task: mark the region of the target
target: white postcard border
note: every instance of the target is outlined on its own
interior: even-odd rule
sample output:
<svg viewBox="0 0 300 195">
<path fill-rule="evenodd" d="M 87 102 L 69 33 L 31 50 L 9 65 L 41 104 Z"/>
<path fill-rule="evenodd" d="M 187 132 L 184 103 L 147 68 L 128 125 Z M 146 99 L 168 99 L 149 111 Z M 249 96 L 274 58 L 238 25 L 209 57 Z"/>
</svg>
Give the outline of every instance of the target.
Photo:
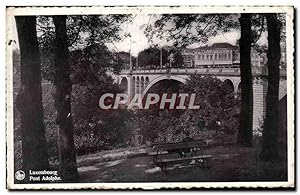
<svg viewBox="0 0 300 195">
<path fill-rule="evenodd" d="M 130 6 L 96 6 L 86 7 L 82 6 L 74 7 L 29 7 L 8 7 L 6 15 L 6 38 L 6 128 L 7 156 L 7 188 L 10 189 L 104 189 L 153 189 L 180 188 L 184 189 L 199 188 L 255 188 L 260 187 L 262 188 L 295 187 L 295 127 L 295 115 L 294 92 L 295 88 L 294 69 L 294 28 L 293 24 L 294 16 L 294 8 L 291 6 Z M 27 15 L 76 15 L 99 14 L 130 14 L 146 14 L 155 13 L 159 14 L 168 13 L 255 13 L 286 13 L 286 33 L 287 77 L 287 103 L 288 109 L 287 113 L 288 131 L 287 137 L 288 149 L 288 181 L 256 182 L 166 182 L 160 183 L 156 182 L 138 183 L 58 183 L 36 184 L 14 184 L 14 157 L 13 118 L 13 79 L 12 56 L 12 46 L 8 46 L 8 41 L 12 39 L 12 25 L 14 21 L 14 16 Z"/>
</svg>

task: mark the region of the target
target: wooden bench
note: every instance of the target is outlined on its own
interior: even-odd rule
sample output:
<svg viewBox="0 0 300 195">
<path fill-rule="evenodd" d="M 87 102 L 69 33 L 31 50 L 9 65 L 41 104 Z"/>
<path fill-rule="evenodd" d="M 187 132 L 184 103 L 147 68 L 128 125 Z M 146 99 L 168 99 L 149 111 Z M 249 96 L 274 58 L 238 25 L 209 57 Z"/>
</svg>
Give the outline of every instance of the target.
<svg viewBox="0 0 300 195">
<path fill-rule="evenodd" d="M 166 173 L 167 165 L 169 165 L 173 163 L 183 162 L 186 161 L 190 161 L 195 160 L 195 164 L 193 165 L 200 164 L 202 168 L 207 168 L 209 167 L 208 160 L 209 159 L 213 157 L 212 155 L 200 155 L 198 156 L 187 157 L 179 158 L 164 159 L 158 160 L 157 159 L 156 164 L 161 168 L 162 172 Z"/>
<path fill-rule="evenodd" d="M 197 154 L 197 152 L 202 151 L 204 146 L 206 145 L 206 142 L 200 141 L 195 141 L 193 142 L 188 142 L 172 143 L 156 144 L 152 146 L 152 151 L 148 153 L 148 155 L 153 156 L 157 156 L 169 154 L 178 153 L 180 154 L 180 152 L 186 153 L 190 153 L 191 155 L 192 156 Z"/>
<path fill-rule="evenodd" d="M 151 151 L 147 154 L 153 158 L 154 165 L 155 164 L 157 164 L 162 170 L 164 173 L 166 170 L 166 166 L 169 164 L 176 162 L 186 161 L 197 160 L 201 160 L 203 161 L 202 165 L 207 164 L 208 159 L 212 157 L 211 155 L 203 155 L 203 148 L 207 145 L 206 142 L 200 141 L 193 141 L 191 142 L 170 143 L 158 144 L 152 146 L 152 151 Z M 169 158 L 167 158 L 163 159 L 163 155 L 169 157 L 170 154 L 176 154 L 174 153 L 179 153 L 179 157 L 173 158 L 175 157 Z M 197 156 L 197 154 L 199 151 L 201 155 Z"/>
</svg>

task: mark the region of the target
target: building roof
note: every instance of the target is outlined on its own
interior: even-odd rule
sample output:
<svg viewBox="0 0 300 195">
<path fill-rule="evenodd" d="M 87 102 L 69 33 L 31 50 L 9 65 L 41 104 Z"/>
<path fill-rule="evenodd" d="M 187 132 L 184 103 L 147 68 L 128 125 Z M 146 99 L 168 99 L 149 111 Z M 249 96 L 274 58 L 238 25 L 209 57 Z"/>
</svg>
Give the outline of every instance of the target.
<svg viewBox="0 0 300 195">
<path fill-rule="evenodd" d="M 227 48 L 234 49 L 238 49 L 238 46 L 233 45 L 229 43 L 223 42 L 224 43 L 220 42 L 222 43 L 215 43 L 210 46 L 202 46 L 191 50 L 201 50 L 205 49 L 206 50 L 220 48 Z"/>
<path fill-rule="evenodd" d="M 209 47 L 216 48 L 233 48 L 238 46 L 235 46 L 229 43 L 224 42 L 222 43 L 215 43 Z"/>
</svg>

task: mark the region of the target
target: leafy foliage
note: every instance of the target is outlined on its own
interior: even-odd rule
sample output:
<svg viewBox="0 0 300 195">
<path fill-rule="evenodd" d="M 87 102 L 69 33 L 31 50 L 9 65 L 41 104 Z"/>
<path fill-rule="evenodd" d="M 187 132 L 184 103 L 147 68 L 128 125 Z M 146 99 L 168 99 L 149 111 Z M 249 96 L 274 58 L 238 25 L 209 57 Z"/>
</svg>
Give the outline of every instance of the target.
<svg viewBox="0 0 300 195">
<path fill-rule="evenodd" d="M 160 39 L 166 39 L 167 41 L 174 40 L 174 46 L 184 47 L 191 44 L 196 43 L 206 43 L 210 37 L 217 35 L 217 33 L 222 32 L 229 32 L 230 30 L 239 28 L 239 24 L 237 20 L 237 14 L 165 14 L 161 15 L 154 15 L 153 17 L 155 20 L 153 24 L 149 24 L 146 26 L 144 31 L 150 42 L 153 41 L 154 36 Z"/>
<path fill-rule="evenodd" d="M 75 140 L 75 144 L 76 150 L 78 154 L 83 154 L 102 150 L 106 150 L 122 146 L 126 146 L 126 141 L 127 133 L 125 119 L 130 116 L 126 110 L 103 110 L 99 108 L 98 103 L 100 96 L 107 92 L 114 93 L 121 92 L 116 84 L 113 84 L 113 80 L 107 76 L 102 76 L 99 80 L 100 83 L 97 88 L 94 88 L 93 91 L 89 90 L 86 86 L 82 86 L 78 84 L 73 86 L 72 101 L 72 109 L 74 121 Z"/>
<path fill-rule="evenodd" d="M 159 110 L 157 105 L 148 110 L 142 110 L 136 111 L 130 122 L 133 128 L 134 134 L 133 138 L 136 142 L 133 144 L 148 144 L 168 142 L 180 142 L 187 136 L 197 139 L 206 140 L 213 139 L 215 135 L 222 134 L 226 134 L 234 137 L 238 129 L 239 109 L 240 99 L 234 97 L 234 93 L 227 84 L 214 77 L 203 77 L 199 75 L 192 75 L 185 85 L 172 85 L 169 83 L 161 83 L 161 86 L 154 86 L 153 92 L 160 94 L 160 92 L 177 93 L 177 92 L 188 93 L 195 93 L 196 97 L 195 104 L 200 105 L 200 110 Z"/>
<path fill-rule="evenodd" d="M 175 68 L 176 67 L 182 67 L 183 63 L 183 58 L 179 49 L 173 48 L 167 50 L 166 48 L 160 48 L 156 45 L 153 46 L 148 48 L 141 51 L 138 55 L 139 66 L 145 68 L 160 68 L 160 59 L 162 53 L 162 65 L 165 67 L 169 67 L 171 66 Z M 169 59 L 171 55 L 173 55 L 173 59 Z"/>
<path fill-rule="evenodd" d="M 75 138 L 75 146 L 78 153 L 85 153 L 95 149 L 100 150 L 109 148 L 117 144 L 116 137 L 121 135 L 115 132 L 122 129 L 116 129 L 116 126 L 121 126 L 115 118 L 116 113 L 99 113 L 98 105 L 98 101 L 100 94 L 108 91 L 119 92 L 118 86 L 115 85 L 110 77 L 106 75 L 109 72 L 119 72 L 122 68 L 123 64 L 117 56 L 110 52 L 105 44 L 115 41 L 120 40 L 122 37 L 120 26 L 130 19 L 131 15 L 91 15 L 87 16 L 67 16 L 67 22 L 66 26 L 70 56 L 69 62 L 71 65 L 71 78 L 73 86 L 72 99 L 72 112 L 74 116 Z M 54 50 L 55 28 L 53 22 L 53 18 L 48 16 L 37 16 L 38 40 L 41 54 L 43 78 L 53 83 L 55 70 L 54 65 Z M 57 153 L 57 126 L 55 122 L 56 113 L 54 109 L 46 105 L 53 103 L 53 93 L 47 93 L 45 103 L 46 114 L 47 138 L 50 145 L 49 149 L 52 157 L 55 157 Z M 110 122 L 115 120 L 115 124 Z M 105 121 L 102 125 L 101 121 Z M 91 144 L 88 145 L 86 141 Z"/>
<path fill-rule="evenodd" d="M 112 79 L 107 76 L 102 76 L 99 80 L 101 83 L 97 89 L 90 90 L 84 85 L 74 84 L 72 92 L 72 110 L 74 122 L 74 137 L 76 152 L 78 154 L 85 154 L 97 151 L 106 150 L 123 147 L 133 146 L 150 145 L 155 143 L 174 142 L 180 142 L 187 136 L 197 139 L 208 140 L 214 139 L 215 135 L 224 134 L 234 136 L 238 128 L 239 102 L 238 98 L 235 99 L 233 93 L 226 84 L 215 78 L 211 77 L 202 77 L 198 75 L 194 75 L 188 80 L 186 86 L 179 83 L 173 83 L 165 82 L 152 87 L 151 91 L 159 94 L 164 92 L 171 93 L 175 92 L 196 93 L 196 100 L 195 104 L 199 104 L 201 108 L 198 110 L 160 110 L 154 107 L 148 110 L 137 110 L 131 111 L 119 109 L 120 110 L 101 110 L 98 106 L 99 97 L 104 93 L 110 92 L 113 93 L 121 92 L 118 85 L 114 84 Z M 56 147 L 55 142 L 56 138 L 55 121 L 50 118 L 55 114 L 55 110 L 51 106 L 52 102 L 48 104 L 44 104 L 47 130 L 47 135 L 49 146 L 50 156 L 55 156 Z M 48 100 L 45 99 L 45 102 L 50 100 L 51 96 L 47 96 Z"/>
<path fill-rule="evenodd" d="M 66 24 L 68 39 L 69 50 L 71 51 L 82 50 L 86 48 L 96 48 L 95 45 L 100 45 L 102 46 L 107 43 L 111 43 L 115 41 L 121 40 L 126 35 L 122 35 L 120 26 L 125 23 L 129 21 L 133 17 L 130 15 L 120 15 L 117 14 L 113 15 L 97 15 L 79 16 L 73 15 L 67 16 L 67 24 Z M 54 46 L 55 30 L 52 17 L 48 16 L 37 16 L 37 22 L 38 38 L 41 54 L 42 72 L 44 78 L 50 81 L 53 81 L 54 75 L 54 67 L 53 63 L 54 59 Z M 99 47 L 106 49 L 102 52 L 107 52 L 106 47 Z M 95 49 L 90 50 L 95 52 Z M 90 51 L 86 49 L 85 52 Z M 108 67 L 108 63 L 106 67 Z"/>
<path fill-rule="evenodd" d="M 107 71 L 116 73 L 120 72 L 124 65 L 120 59 L 115 55 L 108 50 L 107 46 L 98 44 L 93 44 L 81 50 L 71 51 L 71 59 L 70 61 L 72 69 L 72 82 L 75 84 L 85 84 L 89 83 L 91 86 L 95 86 L 99 85 L 98 80 L 101 76 L 105 75 Z"/>
<path fill-rule="evenodd" d="M 196 103 L 200 105 L 200 109 L 198 110 L 196 115 L 201 116 L 202 120 L 205 122 L 205 126 L 209 129 L 213 129 L 231 134 L 231 133 L 235 133 L 238 128 L 239 106 L 239 99 L 234 97 L 234 93 L 226 82 L 221 82 L 220 80 L 213 77 L 204 77 L 197 75 L 192 75 L 191 77 L 184 86 L 184 91 L 187 91 L 191 93 L 196 93 Z"/>
<path fill-rule="evenodd" d="M 168 63 L 168 59 L 169 53 L 166 49 L 162 49 L 162 51 L 161 50 L 160 48 L 156 47 L 150 47 L 146 49 L 145 49 L 138 54 L 139 66 L 146 68 L 154 68 L 158 66 L 159 68 L 160 64 L 160 60 L 161 52 L 162 52 L 162 64 L 165 65 Z"/>
</svg>

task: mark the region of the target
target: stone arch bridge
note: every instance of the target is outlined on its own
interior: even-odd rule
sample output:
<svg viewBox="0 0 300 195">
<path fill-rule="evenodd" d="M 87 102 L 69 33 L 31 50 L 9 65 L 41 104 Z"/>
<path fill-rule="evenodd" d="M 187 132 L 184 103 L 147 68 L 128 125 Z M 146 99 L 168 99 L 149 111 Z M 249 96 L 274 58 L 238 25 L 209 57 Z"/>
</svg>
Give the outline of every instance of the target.
<svg viewBox="0 0 300 195">
<path fill-rule="evenodd" d="M 214 76 L 219 79 L 223 82 L 228 82 L 232 89 L 234 93 L 238 93 L 240 89 L 240 68 L 188 68 L 184 69 L 162 69 L 122 71 L 119 75 L 113 75 L 115 82 L 119 84 L 124 91 L 128 94 L 130 100 L 136 93 L 140 94 L 145 95 L 149 90 L 152 86 L 161 81 L 166 80 L 172 80 L 180 82 L 185 83 L 190 74 L 194 74 L 207 75 Z M 260 67 L 252 67 L 253 85 L 253 130 L 259 127 L 262 120 L 265 115 L 266 107 L 266 101 L 265 101 L 267 89 L 267 72 L 264 68 Z M 279 100 L 286 94 L 286 70 L 281 68 L 280 73 L 280 89 Z"/>
</svg>

